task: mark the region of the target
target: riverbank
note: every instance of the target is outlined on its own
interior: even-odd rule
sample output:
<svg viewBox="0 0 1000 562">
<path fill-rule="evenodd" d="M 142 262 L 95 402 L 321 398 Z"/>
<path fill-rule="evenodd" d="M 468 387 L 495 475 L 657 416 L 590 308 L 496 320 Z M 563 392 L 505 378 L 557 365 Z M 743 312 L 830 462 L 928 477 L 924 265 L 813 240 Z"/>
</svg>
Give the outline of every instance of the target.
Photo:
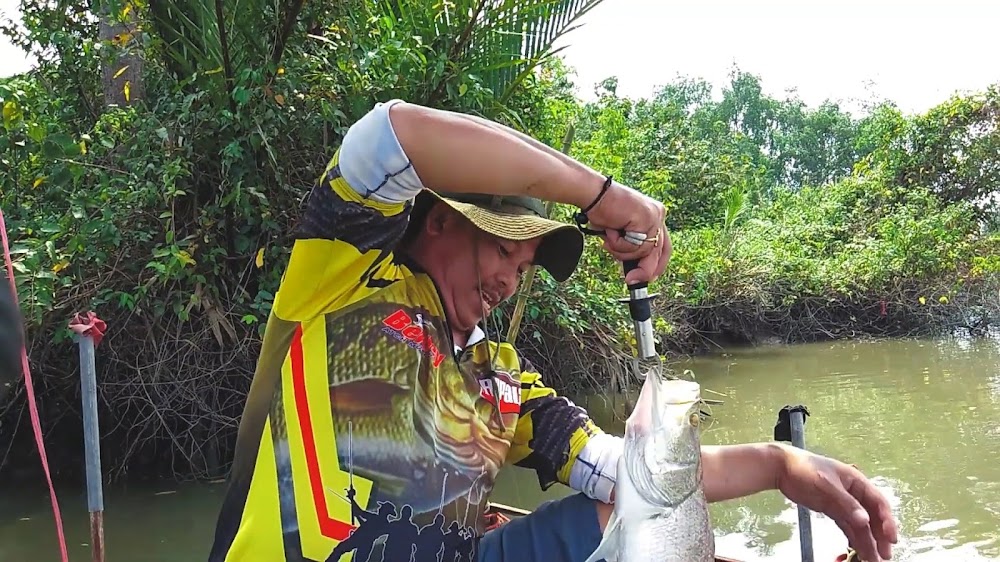
<svg viewBox="0 0 1000 562">
<path fill-rule="evenodd" d="M 934 562 L 942 559 L 981 562 L 1000 560 L 1000 486 L 1000 467 L 982 452 L 1000 448 L 1000 381 L 995 372 L 1000 359 L 1000 338 L 945 338 L 834 342 L 737 348 L 676 361 L 674 369 L 690 369 L 704 386 L 724 394 L 725 405 L 713 407 L 713 419 L 704 426 L 703 440 L 707 445 L 769 440 L 778 409 L 786 403 L 805 403 L 812 413 L 805 428 L 808 448 L 856 463 L 889 495 L 901 524 L 901 540 L 893 560 L 900 562 Z M 126 485 L 120 482 L 106 485 L 106 529 L 108 561 L 170 562 L 203 558 L 210 542 L 225 484 L 177 483 L 168 479 Z M 711 506 L 719 553 L 749 562 L 774 562 L 798 559 L 795 508 L 774 492 Z M 0 560 L 51 559 L 54 531 L 49 503 L 36 468 L 34 484 L 12 492 L 9 486 L 0 487 Z M 529 509 L 567 492 L 558 485 L 542 493 L 532 472 L 508 467 L 500 473 L 494 500 Z M 84 488 L 65 483 L 57 485 L 73 559 L 87 559 L 88 523 Z M 587 408 L 601 427 L 620 434 L 625 413 L 623 397 L 592 393 L 572 397 Z M 829 519 L 813 516 L 812 525 L 817 561 L 829 561 L 845 547 L 842 534 Z"/>
<path fill-rule="evenodd" d="M 361 88 L 360 83 L 381 84 L 380 75 L 353 83 L 312 83 L 301 76 L 330 76 L 328 62 L 295 50 L 268 85 L 250 81 L 231 119 L 228 97 L 200 99 L 188 90 L 219 92 L 215 74 L 198 75 L 198 84 L 183 83 L 152 51 L 146 68 L 149 103 L 93 109 L 63 92 L 97 92 L 81 81 L 77 67 L 54 60 L 39 74 L 11 78 L 2 84 L 6 131 L 18 141 L 0 148 L 15 170 L 0 178 L 0 199 L 11 233 L 21 303 L 28 325 L 28 348 L 53 471 L 70 479 L 81 474 L 78 357 L 66 323 L 74 314 L 92 309 L 109 325 L 97 359 L 104 461 L 110 480 L 143 476 L 211 480 L 225 475 L 268 314 L 288 256 L 299 204 L 348 127 L 386 93 Z M 720 102 L 707 95 L 707 84 L 680 80 L 642 101 L 617 97 L 612 79 L 601 83 L 597 102 L 576 99 L 566 69 L 555 59 L 511 89 L 504 105 L 476 86 L 432 105 L 497 117 L 555 147 L 570 137 L 569 154 L 665 203 L 674 251 L 667 273 L 650 288 L 661 295 L 655 305 L 654 326 L 661 352 L 672 359 L 744 344 L 926 335 L 961 329 L 981 333 L 996 323 L 1000 302 L 1000 245 L 996 209 L 979 204 L 993 181 L 941 156 L 960 149 L 984 156 L 982 170 L 996 170 L 993 133 L 980 135 L 1000 101 L 997 90 L 949 100 L 926 115 L 904 117 L 887 102 L 858 118 L 829 105 L 811 110 L 793 99 L 767 99 L 755 77 L 737 72 Z M 617 391 L 626 386 L 632 337 L 620 267 L 591 238 L 578 272 L 559 287 L 541 273 L 532 287 L 517 345 L 558 392 Z M 23 388 L 15 386 L 0 418 L 0 479 L 36 465 Z M 428 100 L 413 78 L 400 77 L 398 96 L 420 104 Z M 497 311 L 490 325 L 493 338 L 504 337 L 510 306 Z M 99 67 L 96 51 L 76 47 L 89 64 Z M 575 210 L 557 205 L 553 214 L 567 222 Z M 761 120 L 742 120 L 751 109 Z M 365 33 L 345 40 L 369 41 Z"/>
<path fill-rule="evenodd" d="M 803 189 L 741 212 L 742 220 L 672 232 L 674 256 L 664 277 L 655 283 L 654 326 L 660 351 L 671 360 L 747 345 L 940 335 L 955 332 L 983 335 L 1000 321 L 1000 235 L 976 235 L 977 223 L 966 205 L 946 204 L 927 192 L 876 190 L 872 182 L 846 181 L 829 187 Z M 201 280 L 222 279 L 198 263 L 167 271 L 172 280 L 149 273 L 153 268 L 129 262 L 126 256 L 156 254 L 150 243 L 135 239 L 126 245 L 95 239 L 73 266 L 48 275 L 24 276 L 20 287 L 29 319 L 29 350 L 51 466 L 58 477 L 80 481 L 83 469 L 77 352 L 64 323 L 74 310 L 94 309 L 109 325 L 97 356 L 104 466 L 109 480 L 172 478 L 210 480 L 224 477 L 261 341 L 261 330 L 282 270 L 286 247 L 276 243 L 238 286 L 256 289 L 255 299 L 221 293 L 231 280 L 209 291 Z M 633 339 L 620 268 L 591 240 L 578 272 L 562 286 L 541 272 L 532 285 L 517 343 L 548 383 L 560 393 L 617 392 L 628 386 Z M 37 463 L 22 385 L 15 385 L 9 402 L 0 412 L 0 442 L 10 444 L 0 457 L 0 479 L 35 474 Z M 22 267 L 42 268 L 44 242 L 34 231 L 42 221 L 15 210 Z M 513 301 L 492 317 L 491 336 L 505 338 Z M 141 211 L 120 208 L 138 221 Z"/>
<path fill-rule="evenodd" d="M 194 334 L 158 344 L 164 363 L 145 369 L 114 370 L 125 363 L 119 342 L 131 331 L 113 326 L 98 352 L 102 460 L 108 482 L 140 484 L 164 480 L 218 480 L 226 475 L 245 393 L 248 388 L 259 342 L 254 333 L 244 332 L 246 355 L 196 354 Z M 796 331 L 793 324 L 766 323 L 768 318 L 788 318 L 796 313 L 791 309 L 741 316 L 734 306 L 696 309 L 675 303 L 657 306 L 656 325 L 688 326 L 685 339 L 679 339 L 680 330 L 657 333 L 669 369 L 683 369 L 685 362 L 714 357 L 734 349 L 793 353 L 796 346 L 821 341 L 859 342 L 955 334 L 972 342 L 998 340 L 1000 333 L 997 327 L 972 330 L 953 323 L 974 301 L 969 294 L 928 310 L 899 301 L 869 302 L 867 308 L 876 310 L 871 321 L 847 305 L 841 303 L 838 315 L 846 320 L 827 330 Z M 606 325 L 581 337 L 543 318 L 525 321 L 521 342 L 526 357 L 544 374 L 548 385 L 569 396 L 614 396 L 634 388 L 629 365 L 631 355 Z M 75 347 L 67 342 L 49 351 L 49 358 L 60 358 L 68 374 L 55 379 L 44 370 L 35 370 L 36 391 L 50 465 L 56 480 L 71 486 L 83 483 L 82 419 L 79 404 L 79 380 L 71 365 L 76 362 Z M 21 383 L 3 412 L 0 434 L 8 444 L 0 470 L 0 479 L 7 484 L 37 480 L 40 473 Z M 801 309 L 811 311 L 809 318 L 837 319 L 838 314 L 806 300 Z M 699 327 L 722 318 L 732 318 L 739 331 L 709 331 Z M 226 411 L 206 411 L 212 400 L 231 400 Z M 196 368 L 213 374 L 184 377 Z M 201 345 L 207 346 L 208 334 L 202 334 Z M 883 305 L 892 314 L 881 315 Z M 852 309 L 855 319 L 846 321 Z"/>
</svg>

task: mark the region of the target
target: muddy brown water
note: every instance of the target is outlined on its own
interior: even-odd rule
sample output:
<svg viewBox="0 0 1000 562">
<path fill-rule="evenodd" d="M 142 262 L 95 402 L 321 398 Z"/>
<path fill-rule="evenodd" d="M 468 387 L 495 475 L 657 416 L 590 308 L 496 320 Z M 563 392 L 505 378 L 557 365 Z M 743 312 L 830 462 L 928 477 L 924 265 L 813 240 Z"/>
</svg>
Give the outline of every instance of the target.
<svg viewBox="0 0 1000 562">
<path fill-rule="evenodd" d="M 1000 339 L 946 339 L 843 342 L 733 350 L 676 364 L 675 369 L 690 369 L 707 390 L 721 393 L 725 404 L 713 407 L 713 421 L 705 426 L 704 444 L 721 444 L 771 440 L 777 412 L 786 403 L 804 403 L 812 413 L 806 425 L 806 447 L 859 465 L 891 499 L 901 524 L 902 537 L 893 559 L 911 562 L 1000 560 Z M 207 559 L 223 485 L 163 483 L 156 486 L 105 487 L 107 562 L 175 562 Z M 719 554 L 747 561 L 799 561 L 796 507 L 773 491 L 711 506 Z M 0 489 L 0 562 L 59 560 L 49 502 L 43 489 Z M 494 500 L 529 509 L 568 492 L 559 486 L 542 493 L 532 472 L 511 467 L 501 474 Z M 85 490 L 60 488 L 59 492 L 71 561 L 90 561 Z M 813 513 L 812 524 L 817 562 L 832 561 L 846 547 L 842 534 L 830 520 Z M 608 431 L 622 432 L 625 397 L 590 396 L 578 399 Z"/>
</svg>

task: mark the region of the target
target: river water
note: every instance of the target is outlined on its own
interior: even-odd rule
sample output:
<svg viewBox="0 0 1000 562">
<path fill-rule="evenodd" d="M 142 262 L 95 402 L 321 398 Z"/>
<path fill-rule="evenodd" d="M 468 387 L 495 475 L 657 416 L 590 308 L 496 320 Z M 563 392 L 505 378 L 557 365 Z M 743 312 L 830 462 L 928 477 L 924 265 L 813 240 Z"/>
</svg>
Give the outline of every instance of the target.
<svg viewBox="0 0 1000 562">
<path fill-rule="evenodd" d="M 704 444 L 722 444 L 771 440 L 778 410 L 788 403 L 804 403 L 812 413 L 806 425 L 806 447 L 858 465 L 891 499 L 903 532 L 894 559 L 910 562 L 1000 560 L 1000 341 L 949 339 L 866 342 L 843 342 L 733 350 L 674 364 L 674 369 L 690 369 L 706 390 L 706 396 L 723 399 L 726 404 L 713 407 L 713 421 L 705 425 Z M 107 562 L 186 562 L 206 559 L 223 485 L 163 483 L 156 487 L 105 488 Z M 719 554 L 747 561 L 800 561 L 795 507 L 774 491 L 711 506 Z M 19 489 L 0 491 L 0 562 L 58 560 L 53 519 L 44 491 Z M 567 492 L 559 486 L 541 493 L 533 473 L 515 468 L 502 472 L 494 500 L 529 509 Z M 60 501 L 72 561 L 90 561 L 85 491 L 60 489 Z M 831 520 L 812 514 L 816 562 L 832 562 L 847 544 Z M 604 428 L 620 433 L 623 427 L 623 400 L 591 397 L 580 399 Z"/>
</svg>

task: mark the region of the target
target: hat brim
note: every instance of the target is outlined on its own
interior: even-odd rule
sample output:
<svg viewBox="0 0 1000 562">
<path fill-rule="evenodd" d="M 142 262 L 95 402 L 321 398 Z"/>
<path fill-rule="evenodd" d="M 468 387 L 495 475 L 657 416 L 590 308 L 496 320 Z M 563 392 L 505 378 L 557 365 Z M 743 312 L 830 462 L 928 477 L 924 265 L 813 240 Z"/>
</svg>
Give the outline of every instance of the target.
<svg viewBox="0 0 1000 562">
<path fill-rule="evenodd" d="M 519 241 L 541 238 L 534 260 L 535 265 L 544 268 L 559 283 L 566 281 L 576 269 L 583 252 L 584 242 L 583 234 L 575 226 L 531 214 L 511 213 L 494 210 L 444 197 L 429 189 L 423 189 L 416 199 L 415 205 L 428 205 L 438 201 L 443 202 L 464 216 L 480 230 L 504 239 Z"/>
</svg>

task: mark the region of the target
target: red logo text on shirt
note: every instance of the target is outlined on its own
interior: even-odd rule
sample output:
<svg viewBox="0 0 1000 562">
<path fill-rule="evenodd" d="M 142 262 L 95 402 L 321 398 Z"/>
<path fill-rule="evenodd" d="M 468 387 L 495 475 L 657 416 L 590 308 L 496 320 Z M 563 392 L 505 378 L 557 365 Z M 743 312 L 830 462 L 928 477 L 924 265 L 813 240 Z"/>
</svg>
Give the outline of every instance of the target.
<svg viewBox="0 0 1000 562">
<path fill-rule="evenodd" d="M 399 309 L 383 320 L 383 331 L 389 334 L 430 356 L 434 367 L 439 367 L 445 356 L 439 350 L 431 337 L 424 327 L 421 315 L 417 314 L 416 322 L 404 309 Z"/>
<path fill-rule="evenodd" d="M 516 381 L 506 372 L 497 371 L 492 379 L 496 381 L 497 391 L 499 398 L 499 409 L 501 413 L 518 413 L 520 410 L 521 398 L 521 389 L 520 384 Z M 493 382 L 490 378 L 480 380 L 481 392 L 481 397 L 490 403 L 496 405 L 497 403 L 493 395 Z"/>
</svg>

